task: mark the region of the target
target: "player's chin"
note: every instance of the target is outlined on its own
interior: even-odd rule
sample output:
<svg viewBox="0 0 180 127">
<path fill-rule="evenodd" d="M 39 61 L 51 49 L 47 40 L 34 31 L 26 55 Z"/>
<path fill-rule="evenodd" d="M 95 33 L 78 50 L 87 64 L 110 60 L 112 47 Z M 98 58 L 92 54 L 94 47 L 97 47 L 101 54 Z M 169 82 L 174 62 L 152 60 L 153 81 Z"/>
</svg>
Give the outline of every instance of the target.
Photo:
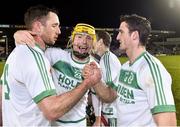
<svg viewBox="0 0 180 127">
<path fill-rule="evenodd" d="M 55 37 L 51 40 L 55 43 L 56 42 L 58 38 L 56 37 Z"/>
<path fill-rule="evenodd" d="M 57 40 L 58 39 L 54 39 L 53 41 L 52 39 L 52 44 L 55 44 Z"/>
<path fill-rule="evenodd" d="M 51 41 L 49 43 L 45 43 L 47 44 L 45 45 L 52 46 L 55 44 L 55 41 Z"/>
<path fill-rule="evenodd" d="M 123 50 L 125 48 L 121 43 L 119 46 L 119 49 Z"/>
</svg>

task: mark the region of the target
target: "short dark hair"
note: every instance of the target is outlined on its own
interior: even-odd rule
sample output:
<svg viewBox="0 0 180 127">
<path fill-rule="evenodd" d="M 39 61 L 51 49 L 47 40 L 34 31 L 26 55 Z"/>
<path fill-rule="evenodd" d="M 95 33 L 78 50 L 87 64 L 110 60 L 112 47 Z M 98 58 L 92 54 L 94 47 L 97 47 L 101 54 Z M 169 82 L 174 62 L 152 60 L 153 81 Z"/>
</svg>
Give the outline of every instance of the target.
<svg viewBox="0 0 180 127">
<path fill-rule="evenodd" d="M 103 42 L 106 47 L 110 47 L 112 39 L 111 40 L 111 36 L 108 32 L 104 31 L 100 30 L 102 31 L 98 30 L 100 31 L 96 31 L 97 42 L 98 41 L 101 39 L 103 39 Z"/>
<path fill-rule="evenodd" d="M 120 23 L 125 22 L 129 25 L 128 26 L 129 32 L 138 31 L 140 39 L 140 43 L 144 46 L 147 44 L 149 35 L 151 31 L 151 25 L 150 21 L 145 18 L 146 17 L 139 16 L 135 14 L 131 14 L 133 15 L 127 15 L 121 16 L 120 21 Z"/>
<path fill-rule="evenodd" d="M 42 18 L 43 19 L 47 18 L 47 14 L 48 16 L 49 12 L 52 12 L 58 15 L 58 11 L 56 9 L 52 9 L 47 7 L 43 5 L 35 5 L 37 6 L 32 6 L 28 9 L 27 10 L 25 14 L 24 15 L 24 21 L 27 28 L 27 29 L 31 29 L 32 26 L 31 26 L 34 21 L 38 20 L 42 22 Z"/>
</svg>

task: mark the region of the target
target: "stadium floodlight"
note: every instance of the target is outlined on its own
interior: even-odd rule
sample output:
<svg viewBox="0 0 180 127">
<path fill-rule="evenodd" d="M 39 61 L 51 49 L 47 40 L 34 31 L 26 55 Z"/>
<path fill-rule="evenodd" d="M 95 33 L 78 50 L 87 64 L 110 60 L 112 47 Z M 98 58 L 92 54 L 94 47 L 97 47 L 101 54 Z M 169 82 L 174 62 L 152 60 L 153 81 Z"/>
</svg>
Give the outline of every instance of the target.
<svg viewBox="0 0 180 127">
<path fill-rule="evenodd" d="M 6 35 L 1 36 L 4 38 L 5 38 L 8 36 Z"/>
<path fill-rule="evenodd" d="M 10 28 L 10 25 L 6 24 L 0 24 L 0 28 Z"/>
</svg>

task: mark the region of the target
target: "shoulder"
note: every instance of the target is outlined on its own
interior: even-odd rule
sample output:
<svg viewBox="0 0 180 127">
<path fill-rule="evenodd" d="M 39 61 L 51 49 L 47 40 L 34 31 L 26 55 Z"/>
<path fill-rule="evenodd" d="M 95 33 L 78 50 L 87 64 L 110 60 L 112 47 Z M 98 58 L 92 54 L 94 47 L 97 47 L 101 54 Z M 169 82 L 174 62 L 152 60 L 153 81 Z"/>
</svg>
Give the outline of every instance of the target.
<svg viewBox="0 0 180 127">
<path fill-rule="evenodd" d="M 68 52 L 60 48 L 52 47 L 51 48 L 47 48 L 45 52 L 45 54 L 56 54 L 61 53 L 65 53 Z"/>
<path fill-rule="evenodd" d="M 47 57 L 51 64 L 51 65 L 55 63 L 60 60 L 65 59 L 67 59 L 69 54 L 68 51 L 66 51 L 60 48 L 47 48 L 45 52 L 45 56 Z"/>
<path fill-rule="evenodd" d="M 158 84 L 160 80 L 161 81 L 169 81 L 167 82 L 171 81 L 171 77 L 169 73 L 161 62 L 160 60 L 159 60 L 155 57 L 148 53 L 145 56 L 144 54 L 144 59 L 146 60 L 142 61 L 142 63 L 139 70 L 139 74 L 141 75 L 143 80 L 148 79 L 146 80 L 150 83 L 148 84 Z"/>
<path fill-rule="evenodd" d="M 121 65 L 121 64 L 117 56 L 111 52 L 109 52 L 111 51 L 107 52 L 101 57 L 100 62 L 105 62 L 103 63 L 107 62 L 106 63 L 108 62 L 110 64 L 116 64 L 114 65 L 118 64 L 116 65 Z"/>
<path fill-rule="evenodd" d="M 35 74 L 36 70 L 39 69 L 45 69 L 43 68 L 48 67 L 50 66 L 49 62 L 46 57 L 45 57 L 43 52 L 40 52 L 36 50 L 25 45 L 20 45 L 16 47 L 13 51 L 10 56 L 11 58 L 11 66 L 15 68 L 12 70 L 16 70 L 18 72 L 18 76 L 21 73 L 25 74 L 23 75 L 31 73 Z M 13 60 L 13 64 L 12 62 Z"/>
<path fill-rule="evenodd" d="M 29 62 L 28 60 L 32 59 L 34 56 L 35 55 L 37 54 L 35 50 L 34 49 L 29 47 L 25 45 L 20 45 L 16 46 L 16 47 L 13 52 L 14 52 L 15 56 L 17 61 L 20 61 L 24 63 Z"/>
<path fill-rule="evenodd" d="M 144 62 L 146 62 L 145 66 L 146 65 L 151 71 L 158 71 L 156 72 L 164 70 L 165 71 L 166 70 L 164 66 L 159 59 L 158 59 L 154 56 L 148 53 L 147 52 L 144 56 Z"/>
</svg>

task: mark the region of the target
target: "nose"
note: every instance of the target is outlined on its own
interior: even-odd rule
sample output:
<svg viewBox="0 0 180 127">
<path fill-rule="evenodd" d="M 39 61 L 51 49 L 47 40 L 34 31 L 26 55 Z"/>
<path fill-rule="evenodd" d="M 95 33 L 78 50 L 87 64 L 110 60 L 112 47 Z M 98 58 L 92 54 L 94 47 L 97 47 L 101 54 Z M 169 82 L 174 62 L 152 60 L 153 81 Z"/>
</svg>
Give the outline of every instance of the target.
<svg viewBox="0 0 180 127">
<path fill-rule="evenodd" d="M 119 32 L 116 38 L 116 40 L 120 40 L 120 32 Z"/>
<path fill-rule="evenodd" d="M 59 28 L 58 26 L 57 33 L 58 35 L 61 34 L 60 26 Z"/>
</svg>

